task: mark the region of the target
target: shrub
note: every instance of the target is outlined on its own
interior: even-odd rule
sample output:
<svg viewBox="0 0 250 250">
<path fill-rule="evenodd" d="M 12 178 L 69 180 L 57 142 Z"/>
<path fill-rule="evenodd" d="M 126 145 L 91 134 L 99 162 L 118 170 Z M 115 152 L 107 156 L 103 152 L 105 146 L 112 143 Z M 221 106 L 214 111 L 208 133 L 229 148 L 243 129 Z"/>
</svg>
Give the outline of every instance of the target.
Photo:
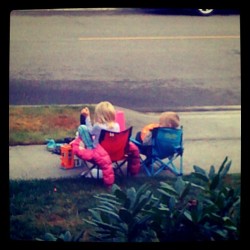
<svg viewBox="0 0 250 250">
<path fill-rule="evenodd" d="M 97 200 L 97 207 L 88 209 L 92 217 L 82 220 L 91 226 L 91 230 L 87 233 L 82 231 L 76 238 L 72 237 L 69 231 L 56 237 L 51 234 L 46 234 L 46 240 L 61 241 L 77 241 L 81 239 L 84 233 L 84 241 L 97 242 L 154 242 L 187 241 L 213 241 L 238 240 L 240 233 L 239 229 L 240 213 L 240 191 L 226 186 L 224 180 L 231 166 L 231 161 L 226 157 L 216 174 L 215 169 L 212 165 L 208 173 L 198 166 L 193 166 L 194 170 L 189 181 L 185 180 L 186 178 L 179 176 L 170 184 L 163 181 L 159 183 L 159 187 L 153 194 L 150 184 L 143 184 L 136 190 L 133 186 L 123 191 L 118 185 L 114 184 L 111 193 L 101 193 L 94 196 Z"/>
<path fill-rule="evenodd" d="M 100 194 L 95 196 L 99 202 L 98 206 L 89 210 L 92 216 L 92 220 L 83 220 L 93 226 L 93 231 L 90 235 L 90 241 L 132 242 L 175 241 L 202 241 L 225 240 L 237 240 L 239 237 L 239 214 L 240 196 L 239 191 L 223 186 L 223 180 L 230 168 L 231 164 L 226 157 L 216 174 L 214 169 L 211 165 L 209 173 L 197 166 L 194 167 L 192 182 L 188 181 L 184 181 L 183 177 L 178 176 L 173 186 L 161 181 L 157 196 L 150 191 L 150 185 L 144 184 L 137 191 L 132 187 L 123 192 L 117 185 L 113 185 L 112 194 Z"/>
</svg>

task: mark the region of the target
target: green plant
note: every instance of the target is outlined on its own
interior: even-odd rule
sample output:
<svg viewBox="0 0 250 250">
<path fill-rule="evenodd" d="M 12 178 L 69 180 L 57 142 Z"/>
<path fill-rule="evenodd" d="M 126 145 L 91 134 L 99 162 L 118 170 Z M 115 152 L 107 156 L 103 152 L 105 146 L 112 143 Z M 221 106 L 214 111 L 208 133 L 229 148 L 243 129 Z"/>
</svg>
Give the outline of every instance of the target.
<svg viewBox="0 0 250 250">
<path fill-rule="evenodd" d="M 227 187 L 223 186 L 223 181 L 229 170 L 232 162 L 230 160 L 228 163 L 228 157 L 226 157 L 222 163 L 217 173 L 215 173 L 215 169 L 212 165 L 208 173 L 199 167 L 194 165 L 195 172 L 193 174 L 196 178 L 203 181 L 203 186 L 198 186 L 203 192 L 203 194 L 199 196 L 199 206 L 191 212 L 191 217 L 195 223 L 195 225 L 201 225 L 204 232 L 205 238 L 212 239 L 220 240 L 239 239 L 239 230 L 240 204 L 240 190 Z"/>
<path fill-rule="evenodd" d="M 99 200 L 99 205 L 95 208 L 89 210 L 92 215 L 92 220 L 83 220 L 98 229 L 93 232 L 89 234 L 92 241 L 101 241 L 124 242 L 135 242 L 154 241 L 158 241 L 156 234 L 149 226 L 149 222 L 151 218 L 150 214 L 144 212 L 153 205 L 150 204 L 154 201 L 153 193 L 149 190 L 149 185 L 143 183 L 137 191 L 134 187 L 128 188 L 126 192 L 121 190 L 117 185 L 113 185 L 112 190 L 112 194 L 101 194 L 94 196 Z"/>
<path fill-rule="evenodd" d="M 65 234 L 60 234 L 54 231 L 45 235 L 45 240 L 50 241 L 80 241 L 103 242 L 158 242 L 181 241 L 219 241 L 238 240 L 240 237 L 240 188 L 237 184 L 235 189 L 230 185 L 226 185 L 225 179 L 229 178 L 228 172 L 232 162 L 226 157 L 216 174 L 215 169 L 212 165 L 208 173 L 198 166 L 194 166 L 194 172 L 188 176 L 180 176 L 155 183 L 136 185 L 137 189 L 132 186 L 122 188 L 117 185 L 113 185 L 111 192 L 100 193 L 92 196 L 97 202 L 93 202 L 94 208 L 87 209 L 91 216 L 84 215 L 84 229 L 74 238 L 67 229 Z"/>
<path fill-rule="evenodd" d="M 81 237 L 82 238 L 84 231 L 83 229 L 76 237 L 73 237 L 70 232 L 71 231 L 67 231 L 63 234 L 62 232 L 59 236 L 56 236 L 51 233 L 46 233 L 44 239 L 37 238 L 36 240 L 39 241 L 55 241 L 72 242 L 76 242 L 80 241 Z"/>
<path fill-rule="evenodd" d="M 160 206 L 154 208 L 154 217 L 152 226 L 157 233 L 160 241 L 201 241 L 224 240 L 236 240 L 239 236 L 239 209 L 240 199 L 239 190 L 232 189 L 223 185 L 223 180 L 229 170 L 231 165 L 231 161 L 227 162 L 227 156 L 216 174 L 215 169 L 212 165 L 208 174 L 199 166 L 194 166 L 195 172 L 191 174 L 195 177 L 193 182 L 184 181 L 182 177 L 178 177 L 176 181 L 172 187 L 168 183 L 161 182 L 158 190 L 161 194 L 160 201 Z"/>
<path fill-rule="evenodd" d="M 182 177 L 178 177 L 172 186 L 165 182 L 160 182 L 160 187 L 158 190 L 160 196 L 156 196 L 149 190 L 150 186 L 145 184 L 140 187 L 137 191 L 133 188 L 130 188 L 125 192 L 115 185 L 112 190 L 112 194 L 101 194 L 94 196 L 100 201 L 96 208 L 89 209 L 92 216 L 91 220 L 83 220 L 93 226 L 93 231 L 90 235 L 90 240 L 95 241 L 135 242 L 142 241 L 202 241 L 225 240 L 237 240 L 239 237 L 239 212 L 240 196 L 238 191 L 223 185 L 223 180 L 229 170 L 231 165 L 231 161 L 227 162 L 227 156 L 216 174 L 212 165 L 208 174 L 200 167 L 194 165 L 194 170 L 195 182 L 184 181 Z"/>
</svg>

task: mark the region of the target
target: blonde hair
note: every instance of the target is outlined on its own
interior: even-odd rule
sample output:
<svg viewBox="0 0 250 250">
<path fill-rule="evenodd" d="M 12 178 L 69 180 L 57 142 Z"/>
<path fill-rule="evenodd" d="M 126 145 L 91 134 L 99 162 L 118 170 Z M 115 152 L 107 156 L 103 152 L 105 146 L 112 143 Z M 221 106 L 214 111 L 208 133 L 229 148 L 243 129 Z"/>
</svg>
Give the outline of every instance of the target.
<svg viewBox="0 0 250 250">
<path fill-rule="evenodd" d="M 159 122 L 159 126 L 161 127 L 165 127 L 176 128 L 180 126 L 180 119 L 177 113 L 173 112 L 164 112 L 160 115 Z"/>
<path fill-rule="evenodd" d="M 105 101 L 98 103 L 95 108 L 94 118 L 95 122 L 102 124 L 107 124 L 109 128 L 112 128 L 114 126 L 115 120 L 115 114 L 116 114 L 114 106 L 109 102 L 108 101 Z"/>
</svg>

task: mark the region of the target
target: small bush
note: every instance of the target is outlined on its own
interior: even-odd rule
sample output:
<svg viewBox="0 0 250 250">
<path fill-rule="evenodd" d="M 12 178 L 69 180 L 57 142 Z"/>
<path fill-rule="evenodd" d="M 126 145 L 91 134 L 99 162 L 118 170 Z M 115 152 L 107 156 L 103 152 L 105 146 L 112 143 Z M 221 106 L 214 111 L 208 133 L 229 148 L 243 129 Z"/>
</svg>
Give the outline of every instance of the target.
<svg viewBox="0 0 250 250">
<path fill-rule="evenodd" d="M 123 192 L 116 184 L 112 189 L 112 194 L 102 193 L 95 196 L 99 203 L 96 208 L 88 209 L 92 216 L 90 220 L 85 219 L 83 220 L 93 226 L 93 231 L 89 233 L 89 241 L 123 242 L 188 241 L 210 241 L 235 240 L 239 239 L 239 218 L 240 192 L 231 188 L 223 186 L 223 180 L 229 170 L 231 165 L 231 161 L 227 162 L 227 156 L 216 174 L 213 165 L 208 173 L 198 166 L 194 166 L 194 175 L 199 184 L 194 182 L 184 181 L 182 177 L 178 177 L 172 186 L 165 182 L 160 182 L 160 186 L 157 194 L 153 194 L 149 185 L 144 184 L 137 190 L 132 187 Z"/>
</svg>

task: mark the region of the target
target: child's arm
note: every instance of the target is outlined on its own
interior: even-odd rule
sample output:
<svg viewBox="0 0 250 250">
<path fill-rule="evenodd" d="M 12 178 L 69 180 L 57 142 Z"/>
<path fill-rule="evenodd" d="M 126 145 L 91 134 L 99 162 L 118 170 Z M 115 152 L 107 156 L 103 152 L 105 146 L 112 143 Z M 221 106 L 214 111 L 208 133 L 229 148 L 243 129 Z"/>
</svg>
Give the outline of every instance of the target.
<svg viewBox="0 0 250 250">
<path fill-rule="evenodd" d="M 86 117 L 90 115 L 90 113 L 88 107 L 86 107 L 82 109 L 80 115 L 80 123 L 81 125 L 85 125 L 86 123 Z"/>
<path fill-rule="evenodd" d="M 85 122 L 86 125 L 90 133 L 92 134 L 93 126 L 91 122 L 90 116 L 87 116 Z"/>
<path fill-rule="evenodd" d="M 152 145 L 152 133 L 150 130 L 145 136 L 143 140 L 143 145 Z"/>
<path fill-rule="evenodd" d="M 85 125 L 86 123 L 86 117 L 82 114 L 80 114 L 80 125 Z"/>
<path fill-rule="evenodd" d="M 81 110 L 81 114 L 85 116 L 86 117 L 90 115 L 90 112 L 88 107 L 86 107 Z"/>
</svg>

